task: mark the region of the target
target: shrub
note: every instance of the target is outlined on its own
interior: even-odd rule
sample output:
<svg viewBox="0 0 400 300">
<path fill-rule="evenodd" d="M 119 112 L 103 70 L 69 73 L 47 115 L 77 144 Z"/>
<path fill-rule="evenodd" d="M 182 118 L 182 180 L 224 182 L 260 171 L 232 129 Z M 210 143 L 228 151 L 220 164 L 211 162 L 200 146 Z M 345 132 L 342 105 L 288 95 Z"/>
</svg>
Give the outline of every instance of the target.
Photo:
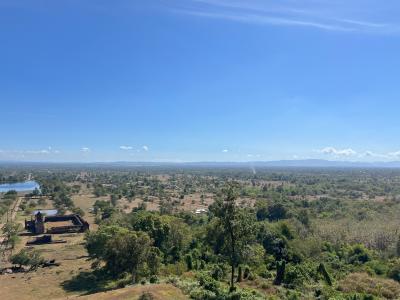
<svg viewBox="0 0 400 300">
<path fill-rule="evenodd" d="M 162 265 L 160 269 L 160 273 L 164 275 L 175 275 L 179 276 L 183 274 L 186 270 L 186 263 L 182 262 L 178 262 L 174 264 L 172 264 Z"/>
<path fill-rule="evenodd" d="M 21 266 L 25 266 L 29 267 L 29 270 L 34 270 L 38 268 L 41 264 L 43 264 L 44 260 L 41 256 L 38 251 L 34 250 L 30 251 L 26 249 L 22 249 L 20 252 L 14 255 L 10 258 L 11 263 L 14 264 Z"/>
<path fill-rule="evenodd" d="M 383 275 L 387 273 L 388 271 L 388 266 L 381 262 L 376 260 L 373 260 L 368 262 L 367 261 L 366 266 L 369 267 L 375 274 L 379 275 Z"/>
<path fill-rule="evenodd" d="M 143 292 L 139 298 L 137 299 L 140 300 L 151 300 L 155 299 L 153 295 L 149 292 Z"/>
<path fill-rule="evenodd" d="M 249 277 L 250 273 L 250 269 L 247 265 L 244 269 L 243 278 L 246 279 Z"/>
<path fill-rule="evenodd" d="M 216 280 L 222 280 L 226 275 L 226 270 L 223 265 L 213 265 L 212 269 L 211 270 L 211 277 Z"/>
<path fill-rule="evenodd" d="M 280 203 L 276 203 L 268 207 L 268 216 L 267 216 L 270 221 L 275 221 L 279 220 L 284 219 L 287 217 L 287 211 L 285 207 Z"/>
<path fill-rule="evenodd" d="M 301 286 L 305 284 L 308 280 L 308 276 L 303 268 L 299 265 L 294 265 L 288 264 L 286 268 L 286 270 L 284 278 L 284 283 L 289 286 L 287 287 L 293 288 L 297 286 Z"/>
<path fill-rule="evenodd" d="M 358 244 L 351 247 L 350 248 L 348 252 L 348 259 L 349 263 L 354 264 L 363 264 L 371 260 L 372 256 L 369 251 L 364 245 Z"/>
<path fill-rule="evenodd" d="M 207 290 L 212 292 L 216 294 L 216 295 L 220 294 L 220 283 L 211 277 L 205 274 L 201 274 L 199 277 L 199 282 L 200 286 Z"/>
<path fill-rule="evenodd" d="M 117 277 L 119 278 L 108 280 L 106 278 L 106 282 L 103 283 L 103 288 L 106 289 L 116 289 L 123 288 L 131 283 L 132 283 L 132 279 L 131 274 L 127 272 L 123 272 Z M 87 279 L 97 281 L 97 282 L 101 281 L 102 276 L 104 277 L 105 273 L 102 274 L 100 273 L 105 271 L 103 270 L 99 270 L 99 272 L 95 272 L 94 274 L 88 275 Z"/>
<path fill-rule="evenodd" d="M 285 261 L 277 261 L 276 263 L 277 273 L 276 271 L 276 276 L 274 282 L 275 285 L 280 285 L 283 281 L 285 279 L 285 275 L 286 263 Z"/>
<path fill-rule="evenodd" d="M 262 206 L 257 209 L 256 216 L 258 221 L 263 221 L 267 219 L 268 217 L 268 208 L 266 206 Z"/>
<path fill-rule="evenodd" d="M 72 210 L 72 211 L 74 214 L 78 214 L 79 216 L 83 217 L 85 216 L 85 212 L 79 207 L 74 207 Z"/>
<path fill-rule="evenodd" d="M 259 276 L 260 276 L 265 279 L 268 279 L 273 278 L 273 272 L 270 271 L 266 269 L 266 270 L 261 271 L 259 274 Z"/>
<path fill-rule="evenodd" d="M 286 238 L 268 229 L 263 232 L 261 232 L 259 238 L 261 241 L 266 252 L 274 256 L 276 260 L 280 260 L 284 258 L 287 258 L 287 242 Z"/>
<path fill-rule="evenodd" d="M 194 288 L 190 293 L 190 298 L 194 299 L 195 300 L 215 300 L 216 298 L 216 294 L 210 291 L 199 288 Z"/>
<path fill-rule="evenodd" d="M 188 270 L 192 270 L 193 268 L 193 259 L 191 254 L 187 254 L 185 257 L 185 260 Z"/>
<path fill-rule="evenodd" d="M 287 222 L 280 222 L 278 226 L 279 232 L 285 237 L 289 240 L 292 240 L 295 236 L 294 231 Z"/>
<path fill-rule="evenodd" d="M 179 278 L 178 278 L 175 276 L 169 276 L 166 281 L 166 283 L 169 283 L 175 286 L 177 286 L 178 282 L 179 282 Z"/>
<path fill-rule="evenodd" d="M 332 279 L 330 275 L 326 269 L 325 265 L 322 263 L 321 262 L 317 269 L 318 273 L 320 273 L 324 279 L 326 283 L 330 286 L 332 285 Z"/>
<path fill-rule="evenodd" d="M 392 279 L 398 281 L 396 282 L 400 282 L 400 263 L 396 263 L 389 269 L 388 273 L 388 277 Z"/>
<path fill-rule="evenodd" d="M 196 289 L 198 289 L 200 288 L 198 283 L 197 281 L 189 280 L 185 280 L 179 279 L 177 278 L 173 279 L 171 277 L 168 279 L 169 283 L 170 283 L 179 288 L 183 293 L 188 294 L 189 294 Z"/>
<path fill-rule="evenodd" d="M 159 281 L 159 280 L 157 276 L 155 275 L 151 275 L 153 276 L 150 276 L 149 282 L 152 284 L 160 282 Z"/>
</svg>

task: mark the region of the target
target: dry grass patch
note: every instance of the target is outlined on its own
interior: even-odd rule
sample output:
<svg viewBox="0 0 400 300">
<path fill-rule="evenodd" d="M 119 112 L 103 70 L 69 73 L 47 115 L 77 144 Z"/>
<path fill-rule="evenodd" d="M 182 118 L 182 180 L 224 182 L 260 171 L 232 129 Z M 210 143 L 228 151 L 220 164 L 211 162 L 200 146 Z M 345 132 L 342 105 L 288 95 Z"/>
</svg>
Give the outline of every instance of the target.
<svg viewBox="0 0 400 300">
<path fill-rule="evenodd" d="M 65 297 L 70 294 L 62 288 L 62 283 L 70 279 L 81 272 L 91 270 L 90 266 L 91 262 L 86 259 L 87 253 L 83 244 L 83 234 L 66 234 L 62 235 L 53 235 L 53 239 L 63 239 L 68 242 L 65 244 L 48 244 L 35 246 L 34 248 L 40 251 L 41 255 L 47 260 L 55 259 L 57 263 L 61 263 L 60 267 L 40 268 L 36 271 L 27 273 L 18 273 L 0 276 L 0 299 L 20 299 L 24 300 L 43 299 L 53 299 Z M 23 236 L 15 252 L 25 247 L 26 241 L 34 237 Z"/>
<path fill-rule="evenodd" d="M 364 293 L 370 294 L 378 297 L 382 297 L 388 299 L 399 299 L 400 295 L 400 284 L 393 280 L 373 277 L 365 273 L 352 273 L 346 277 L 346 278 L 339 282 L 338 289 L 343 292 L 349 293 L 353 292 Z"/>
<path fill-rule="evenodd" d="M 155 300 L 163 300 L 167 299 L 182 300 L 188 300 L 188 297 L 182 293 L 182 291 L 170 284 L 156 284 L 154 285 L 141 285 L 110 291 L 93 294 L 86 296 L 80 296 L 79 299 L 88 300 L 109 300 L 113 299 L 120 300 L 135 300 L 139 298 L 144 292 L 149 293 L 153 296 Z"/>
</svg>

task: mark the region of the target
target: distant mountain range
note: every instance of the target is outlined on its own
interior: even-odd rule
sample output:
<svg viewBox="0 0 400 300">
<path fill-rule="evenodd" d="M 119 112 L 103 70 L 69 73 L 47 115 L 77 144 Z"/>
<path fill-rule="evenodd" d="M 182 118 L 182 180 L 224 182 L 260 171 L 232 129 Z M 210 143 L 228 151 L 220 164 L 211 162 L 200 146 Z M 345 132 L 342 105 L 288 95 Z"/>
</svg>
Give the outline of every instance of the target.
<svg viewBox="0 0 400 300">
<path fill-rule="evenodd" d="M 27 162 L 5 161 L 0 162 L 0 166 L 38 166 L 42 165 L 65 166 L 72 166 L 81 167 L 85 166 L 98 167 L 181 167 L 218 168 L 239 168 L 243 167 L 272 168 L 288 168 L 292 167 L 299 168 L 400 168 L 400 161 L 384 162 L 362 162 L 340 161 L 334 161 L 318 159 L 307 159 L 303 160 L 290 160 L 268 161 L 238 162 L 127 162 L 123 161 L 117 162 L 90 162 L 92 163 L 64 162 L 57 163 L 55 162 Z"/>
</svg>

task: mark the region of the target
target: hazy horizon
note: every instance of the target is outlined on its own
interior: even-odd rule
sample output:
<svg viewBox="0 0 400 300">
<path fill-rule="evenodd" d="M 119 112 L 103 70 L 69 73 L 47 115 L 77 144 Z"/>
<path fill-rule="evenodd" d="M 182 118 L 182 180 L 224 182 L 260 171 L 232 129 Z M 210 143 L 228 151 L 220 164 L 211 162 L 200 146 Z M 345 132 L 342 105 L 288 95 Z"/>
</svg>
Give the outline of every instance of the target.
<svg viewBox="0 0 400 300">
<path fill-rule="evenodd" d="M 78 165 L 114 167 L 159 167 L 166 166 L 177 167 L 182 166 L 193 167 L 230 168 L 249 168 L 254 171 L 256 167 L 261 169 L 268 168 L 304 167 L 307 168 L 331 168 L 329 167 L 339 168 L 400 168 L 400 161 L 362 161 L 340 160 L 312 159 L 291 159 L 287 160 L 255 161 L 117 161 L 119 160 L 111 161 L 38 161 L 16 160 L 0 160 L 0 166 L 16 166 L 55 165 Z"/>
</svg>

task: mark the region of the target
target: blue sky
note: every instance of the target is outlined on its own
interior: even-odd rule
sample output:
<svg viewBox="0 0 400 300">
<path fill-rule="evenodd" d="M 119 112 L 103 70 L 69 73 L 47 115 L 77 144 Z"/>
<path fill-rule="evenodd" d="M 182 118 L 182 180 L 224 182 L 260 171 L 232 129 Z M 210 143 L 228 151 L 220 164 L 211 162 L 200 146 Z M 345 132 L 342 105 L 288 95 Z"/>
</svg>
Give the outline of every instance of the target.
<svg viewBox="0 0 400 300">
<path fill-rule="evenodd" d="M 280 1 L 188 0 L 107 1 L 103 0 L 0 0 L 0 160 L 55 161 L 240 161 L 315 158 L 362 161 L 400 160 L 400 84 L 400 23 L 398 19 L 400 5 L 399 1 L 357 0 L 284 0 Z"/>
</svg>

